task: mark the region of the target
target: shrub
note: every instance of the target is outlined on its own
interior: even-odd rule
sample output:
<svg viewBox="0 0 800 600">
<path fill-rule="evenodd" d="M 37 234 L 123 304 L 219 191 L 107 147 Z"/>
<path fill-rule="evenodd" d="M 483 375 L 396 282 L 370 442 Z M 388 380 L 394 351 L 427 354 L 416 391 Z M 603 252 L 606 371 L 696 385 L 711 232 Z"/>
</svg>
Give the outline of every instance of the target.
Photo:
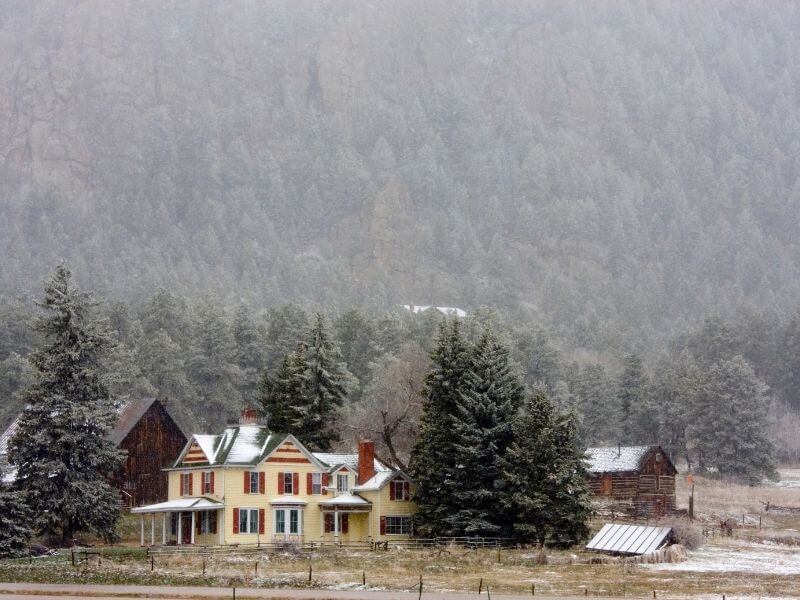
<svg viewBox="0 0 800 600">
<path fill-rule="evenodd" d="M 677 517 L 667 517 L 659 522 L 659 526 L 672 528 L 673 532 L 673 541 L 683 546 L 689 550 L 693 550 L 702 546 L 704 542 L 704 537 L 701 528 L 689 519 Z"/>
</svg>

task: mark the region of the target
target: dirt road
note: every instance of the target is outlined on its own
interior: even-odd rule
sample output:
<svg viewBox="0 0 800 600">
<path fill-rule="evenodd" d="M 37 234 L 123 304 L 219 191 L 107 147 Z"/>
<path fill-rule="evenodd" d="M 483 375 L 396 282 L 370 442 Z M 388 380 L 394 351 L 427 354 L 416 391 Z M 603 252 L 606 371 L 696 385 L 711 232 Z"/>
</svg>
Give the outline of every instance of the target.
<svg viewBox="0 0 800 600">
<path fill-rule="evenodd" d="M 123 600 L 147 598 L 156 598 L 162 600 L 210 600 L 223 599 L 230 600 L 234 598 L 234 590 L 230 588 L 196 587 L 85 585 L 60 584 L 4 583 L 0 582 L 0 600 L 71 600 L 81 598 L 91 598 L 95 600 Z M 273 589 L 235 588 L 235 599 L 302 600 L 417 600 L 419 596 L 418 592 L 306 589 Z M 481 595 L 461 593 L 427 593 L 423 591 L 422 600 L 490 600 L 485 592 Z M 531 600 L 531 596 L 492 595 L 491 600 Z M 578 597 L 559 597 L 558 600 L 584 600 L 583 596 Z M 537 600 L 555 600 L 551 597 L 536 595 Z"/>
</svg>

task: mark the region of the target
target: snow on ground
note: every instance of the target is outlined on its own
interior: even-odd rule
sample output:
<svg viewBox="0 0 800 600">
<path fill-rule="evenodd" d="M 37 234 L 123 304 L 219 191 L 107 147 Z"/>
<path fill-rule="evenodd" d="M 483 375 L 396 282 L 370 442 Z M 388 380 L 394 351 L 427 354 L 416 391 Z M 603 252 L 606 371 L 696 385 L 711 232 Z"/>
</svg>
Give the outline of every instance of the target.
<svg viewBox="0 0 800 600">
<path fill-rule="evenodd" d="M 797 547 L 772 543 L 757 543 L 738 541 L 724 546 L 708 545 L 698 550 L 690 551 L 686 561 L 679 563 L 643 564 L 642 567 L 660 571 L 726 572 L 789 575 L 800 575 L 800 553 Z"/>
<path fill-rule="evenodd" d="M 800 489 L 800 469 L 781 469 L 780 472 L 781 479 L 776 482 L 765 481 L 764 485 L 770 487 L 775 487 L 785 489 Z"/>
</svg>

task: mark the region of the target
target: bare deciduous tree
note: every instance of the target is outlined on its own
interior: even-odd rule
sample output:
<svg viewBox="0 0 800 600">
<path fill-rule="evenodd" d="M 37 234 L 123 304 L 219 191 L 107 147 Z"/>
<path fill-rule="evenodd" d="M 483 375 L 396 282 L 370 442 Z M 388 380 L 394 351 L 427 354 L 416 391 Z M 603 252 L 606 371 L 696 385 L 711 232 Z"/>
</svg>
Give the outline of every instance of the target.
<svg viewBox="0 0 800 600">
<path fill-rule="evenodd" d="M 371 376 L 362 400 L 343 409 L 342 420 L 345 430 L 351 433 L 343 442 L 351 447 L 357 439 L 368 437 L 376 441 L 376 455 L 385 462 L 406 471 L 411 450 L 418 433 L 424 378 L 429 366 L 429 359 L 424 350 L 417 344 L 410 344 L 403 347 L 397 355 L 384 355 L 371 365 L 370 372 Z"/>
</svg>

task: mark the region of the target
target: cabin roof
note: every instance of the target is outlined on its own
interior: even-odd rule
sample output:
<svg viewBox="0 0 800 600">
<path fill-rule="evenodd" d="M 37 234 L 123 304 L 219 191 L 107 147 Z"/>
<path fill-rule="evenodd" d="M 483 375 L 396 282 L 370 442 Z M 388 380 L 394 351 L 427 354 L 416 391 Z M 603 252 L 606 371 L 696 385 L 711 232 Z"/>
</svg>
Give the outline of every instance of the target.
<svg viewBox="0 0 800 600">
<path fill-rule="evenodd" d="M 589 464 L 588 471 L 594 473 L 626 472 L 637 471 L 641 468 L 642 462 L 651 449 L 658 448 L 657 446 L 616 446 L 612 447 L 598 447 L 588 448 L 586 452 Z"/>
</svg>

